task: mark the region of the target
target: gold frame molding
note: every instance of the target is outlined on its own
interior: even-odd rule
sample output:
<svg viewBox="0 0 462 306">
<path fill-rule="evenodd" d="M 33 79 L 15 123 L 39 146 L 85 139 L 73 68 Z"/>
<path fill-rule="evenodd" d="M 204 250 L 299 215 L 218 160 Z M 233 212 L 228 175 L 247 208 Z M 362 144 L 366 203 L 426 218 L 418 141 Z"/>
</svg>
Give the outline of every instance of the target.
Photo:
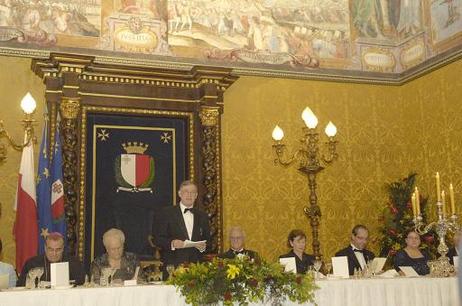
<svg viewBox="0 0 462 306">
<path fill-rule="evenodd" d="M 86 240 L 85 231 L 86 217 L 85 219 L 86 209 L 85 205 L 86 193 L 86 188 L 87 184 L 86 179 L 86 164 L 87 150 L 86 146 L 87 122 L 87 117 L 88 113 L 114 114 L 129 115 L 160 115 L 168 117 L 183 118 L 188 119 L 188 127 L 189 133 L 188 137 L 189 141 L 189 154 L 188 158 L 189 178 L 194 181 L 194 163 L 195 159 L 194 136 L 194 117 L 192 112 L 168 111 L 145 109 L 135 109 L 111 107 L 83 106 L 82 109 L 82 117 L 80 133 L 81 144 L 80 155 L 80 198 L 78 212 L 79 217 L 78 238 L 78 249 L 77 254 L 80 260 L 82 260 L 85 252 L 84 243 Z M 92 202 L 92 228 L 91 237 L 92 241 L 91 248 L 91 257 L 93 260 L 94 250 L 94 210 L 95 206 L 94 199 L 95 182 L 93 181 L 92 191 L 93 189 Z M 93 166 L 93 177 L 95 170 Z M 93 154 L 95 153 L 93 147 Z"/>
</svg>

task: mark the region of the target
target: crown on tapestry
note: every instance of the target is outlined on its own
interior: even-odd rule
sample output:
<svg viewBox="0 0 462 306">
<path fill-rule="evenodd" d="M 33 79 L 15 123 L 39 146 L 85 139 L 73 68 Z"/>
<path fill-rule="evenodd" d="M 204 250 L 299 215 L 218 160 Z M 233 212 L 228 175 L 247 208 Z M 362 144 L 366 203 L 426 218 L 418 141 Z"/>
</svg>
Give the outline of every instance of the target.
<svg viewBox="0 0 462 306">
<path fill-rule="evenodd" d="M 145 144 L 142 142 L 129 142 L 125 143 L 122 143 L 122 146 L 126 153 L 131 154 L 144 154 L 144 152 L 148 149 L 149 145 L 150 144 Z"/>
</svg>

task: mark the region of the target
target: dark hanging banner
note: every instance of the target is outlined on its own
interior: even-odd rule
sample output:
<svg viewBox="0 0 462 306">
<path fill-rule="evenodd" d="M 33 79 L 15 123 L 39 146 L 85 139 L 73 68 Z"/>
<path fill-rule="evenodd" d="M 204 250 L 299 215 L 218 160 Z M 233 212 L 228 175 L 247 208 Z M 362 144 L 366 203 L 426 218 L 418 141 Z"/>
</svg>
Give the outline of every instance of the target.
<svg viewBox="0 0 462 306">
<path fill-rule="evenodd" d="M 177 190 L 179 185 L 188 175 L 188 154 L 189 116 L 180 117 L 131 115 L 121 114 L 87 113 L 86 170 L 85 249 L 85 266 L 105 252 L 101 237 L 107 229 L 114 227 L 121 229 L 126 235 L 125 250 L 139 255 L 141 259 L 152 259 L 153 250 L 148 241 L 148 236 L 153 233 L 153 221 L 160 208 L 177 203 Z"/>
</svg>

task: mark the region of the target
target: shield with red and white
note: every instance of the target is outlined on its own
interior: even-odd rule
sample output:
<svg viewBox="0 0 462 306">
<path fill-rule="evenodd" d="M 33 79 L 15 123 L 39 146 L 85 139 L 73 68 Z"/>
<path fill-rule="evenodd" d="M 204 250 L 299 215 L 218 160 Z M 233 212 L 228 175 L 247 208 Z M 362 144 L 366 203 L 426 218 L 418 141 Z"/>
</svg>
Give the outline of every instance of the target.
<svg viewBox="0 0 462 306">
<path fill-rule="evenodd" d="M 133 187 L 137 188 L 147 183 L 153 175 L 154 169 L 153 164 L 153 160 L 151 156 L 143 154 L 121 154 L 120 164 L 121 174 L 126 183 Z"/>
</svg>

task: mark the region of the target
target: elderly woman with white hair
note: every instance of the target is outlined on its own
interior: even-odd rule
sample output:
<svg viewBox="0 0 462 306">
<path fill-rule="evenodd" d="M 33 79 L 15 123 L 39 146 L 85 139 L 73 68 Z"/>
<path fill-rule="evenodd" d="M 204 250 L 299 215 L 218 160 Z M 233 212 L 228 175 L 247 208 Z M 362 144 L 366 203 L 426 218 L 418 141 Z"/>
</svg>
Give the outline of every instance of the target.
<svg viewBox="0 0 462 306">
<path fill-rule="evenodd" d="M 128 252 L 124 252 L 125 235 L 121 230 L 113 228 L 105 232 L 103 236 L 103 243 L 107 252 L 92 262 L 90 270 L 92 281 L 99 284 L 103 269 L 107 268 L 112 269 L 111 278 L 112 282 L 121 282 L 125 280 L 129 280 L 134 278 L 136 269 L 139 265 L 139 261 L 136 255 Z"/>
</svg>

